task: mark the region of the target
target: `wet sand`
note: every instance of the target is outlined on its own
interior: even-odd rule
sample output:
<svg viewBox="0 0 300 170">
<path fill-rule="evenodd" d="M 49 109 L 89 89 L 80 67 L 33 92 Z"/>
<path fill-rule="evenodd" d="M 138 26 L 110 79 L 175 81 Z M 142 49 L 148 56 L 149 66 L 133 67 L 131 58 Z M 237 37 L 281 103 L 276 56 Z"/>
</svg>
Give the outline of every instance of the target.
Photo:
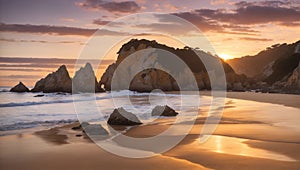
<svg viewBox="0 0 300 170">
<path fill-rule="evenodd" d="M 287 106 L 291 107 L 295 107 L 300 108 L 300 95 L 287 94 L 271 93 L 264 93 L 246 92 L 227 92 L 226 95 L 229 98 L 241 99 L 246 100 L 261 102 L 267 103 L 278 104 Z M 211 95 L 210 91 L 200 91 L 200 94 L 205 96 L 209 96 Z"/>
<path fill-rule="evenodd" d="M 133 159 L 117 156 L 105 151 L 89 140 L 87 136 L 80 131 L 71 130 L 77 123 L 29 134 L 13 135 L 0 137 L 0 168 L 3 169 L 300 169 L 300 111 L 299 107 L 288 107 L 276 104 L 253 102 L 245 100 L 227 99 L 226 106 L 222 119 L 213 135 L 204 143 L 199 144 L 199 136 L 206 118 L 207 109 L 203 109 L 191 131 L 177 146 L 166 152 L 150 158 L 142 159 Z M 123 134 L 134 137 L 150 137 L 162 132 L 170 126 L 174 120 L 171 118 L 158 120 L 155 124 L 136 126 Z M 281 96 L 276 95 L 272 97 L 284 104 L 282 101 L 296 100 L 299 98 L 292 95 L 287 95 Z M 299 100 L 290 105 L 299 105 Z M 185 122 L 176 126 L 184 126 Z M 267 97 L 263 96 L 263 101 Z M 240 96 L 246 96 L 241 93 Z M 78 137 L 75 135 L 83 135 Z M 286 100 L 282 99 L 285 96 Z"/>
</svg>

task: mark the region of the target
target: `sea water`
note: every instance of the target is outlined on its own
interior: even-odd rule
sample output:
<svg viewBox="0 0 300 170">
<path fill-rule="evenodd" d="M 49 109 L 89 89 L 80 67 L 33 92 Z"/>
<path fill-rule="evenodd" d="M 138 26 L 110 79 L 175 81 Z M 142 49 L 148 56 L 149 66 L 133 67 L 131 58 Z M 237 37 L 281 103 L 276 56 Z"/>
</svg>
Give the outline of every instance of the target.
<svg viewBox="0 0 300 170">
<path fill-rule="evenodd" d="M 133 112 L 144 124 L 153 121 L 156 117 L 151 116 L 151 110 L 158 105 L 167 105 L 178 111 L 185 112 L 185 116 L 189 119 L 189 112 L 191 116 L 198 110 L 198 107 L 182 107 L 182 95 L 178 94 L 148 93 L 138 93 L 126 90 L 112 93 L 108 92 L 103 93 L 89 94 L 83 93 L 79 94 L 59 93 L 18 93 L 8 92 L 8 88 L 2 88 L 0 94 L 0 135 L 4 135 L 15 134 L 34 131 L 53 127 L 74 122 L 79 120 L 97 123 L 105 123 L 115 108 L 123 107 L 128 111 Z M 206 106 L 210 104 L 210 99 L 201 96 L 201 105 Z M 188 95 L 188 100 L 193 100 L 194 95 Z"/>
</svg>

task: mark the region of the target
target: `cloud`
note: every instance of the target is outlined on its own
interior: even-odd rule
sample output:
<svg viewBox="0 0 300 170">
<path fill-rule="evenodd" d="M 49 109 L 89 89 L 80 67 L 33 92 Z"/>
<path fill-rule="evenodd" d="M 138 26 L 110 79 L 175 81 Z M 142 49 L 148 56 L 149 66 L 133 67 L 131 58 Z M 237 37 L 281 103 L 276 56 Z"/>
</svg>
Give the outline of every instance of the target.
<svg viewBox="0 0 300 170">
<path fill-rule="evenodd" d="M 26 69 L 18 68 L 0 68 L 1 71 L 7 71 L 22 72 L 50 72 L 53 70 L 38 69 L 34 69 L 24 68 Z"/>
<path fill-rule="evenodd" d="M 203 31 L 223 31 L 223 28 L 217 22 L 208 20 L 205 18 L 201 16 L 196 13 L 192 12 L 182 12 L 180 13 L 171 13 L 174 15 L 184 19 L 190 22 L 196 26 Z M 162 15 L 158 14 L 156 15 L 155 15 L 159 20 L 162 23 L 173 23 L 173 25 L 174 29 L 176 29 L 176 26 L 175 28 L 174 23 L 177 23 L 178 21 L 179 20 L 174 20 L 173 22 L 173 19 L 167 15 Z"/>
<path fill-rule="evenodd" d="M 100 19 L 94 19 L 93 22 L 93 24 L 100 25 L 105 25 L 111 22 L 109 21 L 104 20 Z"/>
<path fill-rule="evenodd" d="M 270 1 L 252 2 L 240 1 L 242 2 L 235 3 L 236 9 L 230 11 L 222 9 L 218 9 L 214 10 L 210 9 L 203 9 L 195 10 L 195 13 L 200 16 L 208 18 L 216 21 L 229 23 L 234 24 L 239 24 L 243 25 L 256 24 L 275 23 L 288 22 L 290 23 L 299 21 L 300 16 L 300 12 L 299 8 L 289 1 Z"/>
<path fill-rule="evenodd" d="M 38 40 L 32 40 L 16 39 L 12 39 L 0 38 L 0 41 L 5 42 L 14 42 L 29 43 L 44 43 L 59 44 L 78 44 L 83 45 L 84 43 L 85 42 L 75 41 L 54 41 L 56 42 L 52 41 Z"/>
<path fill-rule="evenodd" d="M 72 18 L 60 18 L 61 21 L 72 22 L 73 23 L 78 22 L 76 19 Z"/>
<path fill-rule="evenodd" d="M 246 37 L 242 37 L 238 39 L 242 40 L 253 41 L 264 41 L 262 42 L 270 41 L 274 41 L 271 39 L 264 38 L 260 38 Z"/>
<path fill-rule="evenodd" d="M 37 75 L 11 75 L 3 76 L 5 75 L 0 75 L 0 79 L 37 79 L 41 77 Z"/>
<path fill-rule="evenodd" d="M 0 63 L 18 63 L 43 64 L 51 64 L 49 65 L 58 64 L 69 64 L 82 63 L 89 62 L 93 64 L 94 62 L 94 64 L 98 62 L 98 60 L 93 59 L 89 60 L 77 59 L 79 60 L 73 59 L 53 58 L 34 58 L 16 57 L 0 57 Z M 111 59 L 105 59 L 101 61 L 101 64 L 110 64 L 115 61 Z M 49 67 L 52 68 L 54 67 Z"/>
<path fill-rule="evenodd" d="M 260 30 L 255 26 L 263 25 L 268 23 L 272 23 L 278 25 L 293 27 L 299 26 L 300 20 L 300 5 L 296 1 L 290 0 L 284 1 L 269 1 L 249 2 L 243 1 L 233 4 L 233 9 L 198 9 L 186 12 L 182 12 L 172 13 L 170 14 L 177 16 L 186 20 L 192 23 L 199 28 L 202 32 L 213 32 L 230 34 L 243 35 L 249 35 L 256 36 L 260 35 Z M 162 15 L 157 15 L 160 21 L 164 23 L 176 23 L 176 21 L 169 21 L 169 18 Z M 217 3 L 223 3 L 223 1 L 210 1 Z"/>
<path fill-rule="evenodd" d="M 218 5 L 223 4 L 227 1 L 223 0 L 211 0 L 210 3 L 212 5 Z"/>
<path fill-rule="evenodd" d="M 78 3 L 79 6 L 87 9 L 96 10 L 105 10 L 110 12 L 125 13 L 132 13 L 137 12 L 142 8 L 134 1 L 127 1 L 119 2 L 100 0 L 85 0 L 84 2 L 80 3 Z"/>
<path fill-rule="evenodd" d="M 0 26 L 0 32 L 9 32 L 28 33 L 37 33 L 41 34 L 60 35 L 71 35 L 86 36 L 88 37 L 92 35 L 97 31 L 97 36 L 98 35 L 124 35 L 125 33 L 118 32 L 107 30 L 101 29 L 103 30 L 91 29 L 82 28 L 74 27 L 57 26 L 45 25 L 41 25 L 21 24 L 9 24 L 1 23 Z"/>
<path fill-rule="evenodd" d="M 73 27 L 56 26 L 44 25 L 36 25 L 24 24 L 26 25 L 20 24 L 9 24 L 1 23 L 0 26 L 0 31 L 3 32 L 11 32 L 30 33 L 50 34 L 57 35 L 75 35 L 86 36 L 90 36 L 96 31 L 98 30 L 94 29 L 89 29 Z"/>
</svg>

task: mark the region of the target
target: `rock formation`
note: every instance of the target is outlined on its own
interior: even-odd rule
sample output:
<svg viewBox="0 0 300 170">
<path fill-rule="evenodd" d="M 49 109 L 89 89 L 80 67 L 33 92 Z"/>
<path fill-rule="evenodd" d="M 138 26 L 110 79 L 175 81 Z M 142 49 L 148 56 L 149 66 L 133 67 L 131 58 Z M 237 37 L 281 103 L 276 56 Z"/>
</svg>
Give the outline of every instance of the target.
<svg viewBox="0 0 300 170">
<path fill-rule="evenodd" d="M 271 70 L 267 71 L 265 71 L 269 69 L 267 68 L 271 68 L 275 61 L 281 58 L 282 58 L 293 55 L 295 53 L 295 49 L 300 42 L 300 40 L 296 42 L 291 44 L 276 44 L 266 48 L 266 49 L 261 51 L 257 54 L 252 56 L 246 56 L 239 58 L 231 59 L 226 61 L 234 70 L 237 74 L 244 74 L 248 77 L 252 77 L 253 78 L 259 76 L 264 76 L 270 74 Z"/>
<path fill-rule="evenodd" d="M 86 65 L 85 66 L 80 68 L 75 74 L 75 75 L 73 78 L 73 93 L 82 92 L 92 93 L 97 92 L 102 92 L 105 90 L 101 89 L 101 88 L 96 79 L 95 74 L 92 67 L 90 63 L 86 63 Z"/>
<path fill-rule="evenodd" d="M 272 91 L 282 93 L 287 93 L 300 94 L 300 53 L 298 56 L 298 64 L 296 68 L 294 68 L 294 70 L 291 64 L 287 65 L 291 68 L 292 68 L 293 70 L 286 74 L 281 80 L 277 81 L 270 87 L 270 91 Z"/>
<path fill-rule="evenodd" d="M 49 74 L 44 78 L 43 78 L 36 83 L 34 87 L 31 91 L 34 92 L 42 92 L 46 93 L 59 92 L 66 92 L 71 93 L 72 91 L 72 81 L 65 65 L 61 65 L 58 70 L 50 74 Z"/>
<path fill-rule="evenodd" d="M 113 125 L 121 125 L 130 126 L 142 124 L 140 120 L 132 113 L 131 112 L 127 112 L 124 108 L 117 108 L 119 109 L 114 109 L 113 113 L 110 116 L 107 122 L 108 124 Z"/>
<path fill-rule="evenodd" d="M 10 89 L 10 92 L 29 92 L 30 90 L 21 82 L 19 82 L 19 84 Z"/>
<path fill-rule="evenodd" d="M 148 92 L 156 89 L 160 89 L 164 91 L 195 90 L 210 89 L 210 82 L 207 71 L 201 59 L 209 60 L 209 62 L 216 65 L 221 63 L 223 65 L 226 75 L 231 74 L 232 79 L 228 79 L 229 84 L 241 82 L 243 80 L 243 76 L 237 75 L 229 65 L 220 59 L 202 51 L 186 47 L 182 49 L 176 49 L 153 41 L 132 39 L 132 40 L 122 46 L 118 53 L 118 57 L 115 63 L 110 65 L 102 76 L 99 84 L 104 87 L 105 90 L 122 90 L 127 89 L 142 92 Z M 189 68 L 185 67 L 182 63 L 172 59 L 175 55 L 180 58 Z M 198 83 L 194 86 L 191 86 L 193 75 Z M 113 75 L 117 76 L 114 83 L 114 89 L 111 89 Z M 185 76 L 188 69 L 192 71 L 192 76 Z M 240 84 L 236 84 L 237 89 L 247 84 L 246 83 L 242 83 Z M 130 61 L 124 61 L 129 55 Z M 214 68 L 212 66 L 209 71 L 214 72 Z M 125 85 L 129 80 L 131 80 L 130 85 Z M 120 75 L 116 74 L 118 68 Z M 140 70 L 140 72 L 135 72 L 136 70 Z M 234 85 L 231 89 L 234 89 Z M 122 65 L 122 67 L 118 66 Z"/>
<path fill-rule="evenodd" d="M 169 117 L 173 116 L 177 116 L 178 113 L 173 109 L 166 105 L 164 106 L 157 106 L 152 110 L 151 115 L 154 116 L 165 116 Z"/>
</svg>

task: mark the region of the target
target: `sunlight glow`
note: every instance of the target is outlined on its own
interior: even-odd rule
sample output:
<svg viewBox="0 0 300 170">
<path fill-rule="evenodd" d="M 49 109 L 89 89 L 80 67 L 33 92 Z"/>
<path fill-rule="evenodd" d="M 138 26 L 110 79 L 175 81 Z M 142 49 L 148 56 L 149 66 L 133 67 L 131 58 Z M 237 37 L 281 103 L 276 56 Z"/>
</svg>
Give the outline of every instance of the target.
<svg viewBox="0 0 300 170">
<path fill-rule="evenodd" d="M 226 61 L 226 60 L 230 59 L 234 58 L 233 57 L 227 54 L 218 54 L 218 56 Z"/>
</svg>

